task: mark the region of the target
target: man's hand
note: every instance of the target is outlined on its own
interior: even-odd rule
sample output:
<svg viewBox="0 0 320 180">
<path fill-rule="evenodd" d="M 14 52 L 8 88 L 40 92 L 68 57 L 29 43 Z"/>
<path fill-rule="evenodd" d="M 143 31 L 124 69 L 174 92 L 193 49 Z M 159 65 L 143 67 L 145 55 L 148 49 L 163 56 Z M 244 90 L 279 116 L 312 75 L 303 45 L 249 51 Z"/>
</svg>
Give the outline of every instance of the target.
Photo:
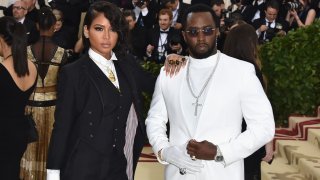
<svg viewBox="0 0 320 180">
<path fill-rule="evenodd" d="M 281 30 L 275 34 L 277 34 L 277 36 L 285 36 L 286 34 L 286 32 L 282 30 Z"/>
<path fill-rule="evenodd" d="M 259 31 L 260 33 L 266 31 L 268 28 L 269 27 L 265 25 L 261 25 L 259 29 Z"/>
<path fill-rule="evenodd" d="M 180 23 L 175 23 L 174 25 L 174 29 L 177 29 L 178 30 L 182 29 L 182 24 Z"/>
<path fill-rule="evenodd" d="M 153 50 L 154 50 L 154 46 L 153 46 L 150 44 L 149 44 L 146 49 L 146 53 L 151 54 L 152 54 Z"/>
<path fill-rule="evenodd" d="M 187 146 L 187 153 L 191 156 L 189 157 L 193 157 L 193 155 L 196 159 L 207 160 L 214 160 L 214 159 L 216 155 L 217 150 L 217 146 L 207 141 L 206 140 L 201 142 L 197 142 L 196 140 L 190 140 Z"/>
<path fill-rule="evenodd" d="M 205 167 L 202 165 L 200 160 L 196 160 L 196 161 L 193 160 L 187 155 L 186 150 L 186 144 L 183 144 L 179 146 L 172 146 L 165 148 L 161 150 L 161 159 L 179 168 L 185 168 L 188 174 L 189 173 L 196 173 L 201 171 L 201 168 Z"/>
</svg>

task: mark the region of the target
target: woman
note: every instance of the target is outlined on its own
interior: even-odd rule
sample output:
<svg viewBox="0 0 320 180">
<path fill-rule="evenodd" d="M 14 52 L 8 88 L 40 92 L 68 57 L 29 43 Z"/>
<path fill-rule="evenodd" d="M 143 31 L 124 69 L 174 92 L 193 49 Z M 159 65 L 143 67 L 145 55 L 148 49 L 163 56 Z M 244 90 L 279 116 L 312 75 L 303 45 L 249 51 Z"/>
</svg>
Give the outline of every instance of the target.
<svg viewBox="0 0 320 180">
<path fill-rule="evenodd" d="M 56 107 L 54 128 L 51 137 L 47 164 L 48 172 L 48 178 L 59 178 L 63 180 L 85 180 L 89 179 L 100 180 L 104 179 L 117 180 L 133 179 L 133 174 L 144 143 L 145 129 L 141 114 L 142 106 L 140 98 L 140 91 L 153 92 L 155 78 L 145 74 L 126 52 L 128 25 L 119 8 L 109 2 L 99 1 L 91 4 L 84 20 L 83 43 L 88 52 L 75 62 L 62 68 L 58 85 L 58 97 Z"/>
<path fill-rule="evenodd" d="M 320 0 L 300 0 L 300 4 L 302 5 L 301 9 L 302 10 L 297 12 L 297 11 L 298 10 L 294 9 L 289 10 L 287 15 L 286 19 L 290 24 L 291 28 L 304 27 L 310 25 L 314 22 L 316 18 L 319 18 L 320 14 Z"/>
<path fill-rule="evenodd" d="M 21 177 L 24 179 L 46 179 L 46 166 L 47 154 L 51 132 L 53 127 L 56 95 L 57 78 L 60 67 L 66 60 L 66 53 L 64 49 L 56 45 L 52 40 L 53 35 L 56 22 L 56 19 L 52 12 L 49 8 L 43 7 L 39 12 L 38 25 L 40 33 L 40 39 L 34 44 L 27 47 L 28 56 L 37 66 L 39 70 L 37 84 L 34 92 L 30 96 L 27 108 L 27 112 L 32 113 L 38 129 L 39 137 L 37 142 L 29 144 L 27 149 L 22 159 L 21 166 Z"/>
<path fill-rule="evenodd" d="M 35 65 L 31 61 L 27 59 L 27 41 L 26 32 L 22 24 L 17 22 L 11 17 L 2 17 L 0 20 L 0 56 L 4 57 L 4 61 L 0 63 L 0 118 L 1 122 L 0 131 L 0 141 L 3 145 L 0 149 L 0 171 L 1 179 L 15 180 L 19 180 L 19 166 L 21 158 L 27 146 L 27 140 L 28 122 L 24 115 L 26 104 L 30 95 L 33 91 L 36 82 L 37 72 Z"/>
<path fill-rule="evenodd" d="M 266 84 L 264 80 L 261 72 L 257 55 L 258 53 L 257 46 L 258 48 L 258 38 L 253 27 L 247 24 L 241 24 L 234 27 L 230 30 L 226 38 L 224 46 L 224 52 L 225 54 L 238 59 L 246 61 L 253 64 L 255 68 L 256 74 L 262 85 L 265 90 L 266 88 Z M 245 170 L 245 180 L 253 180 L 260 179 L 260 166 L 261 160 L 272 163 L 273 155 L 273 146 L 272 141 L 264 146 L 250 156 L 245 158 L 244 162 Z M 245 131 L 247 127 L 245 121 L 243 121 L 242 130 Z"/>
</svg>

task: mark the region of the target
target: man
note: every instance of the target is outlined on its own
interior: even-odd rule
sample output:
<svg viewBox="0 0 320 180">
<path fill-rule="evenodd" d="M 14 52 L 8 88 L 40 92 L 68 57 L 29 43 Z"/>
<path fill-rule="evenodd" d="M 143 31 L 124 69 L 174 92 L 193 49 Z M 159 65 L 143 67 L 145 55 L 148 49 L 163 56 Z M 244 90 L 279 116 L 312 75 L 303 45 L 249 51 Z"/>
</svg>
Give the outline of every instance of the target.
<svg viewBox="0 0 320 180">
<path fill-rule="evenodd" d="M 288 30 L 289 29 L 289 25 L 287 21 L 282 20 L 277 16 L 279 11 L 279 5 L 277 1 L 278 0 L 271 0 L 266 4 L 265 17 L 266 18 L 260 18 L 254 21 L 253 25 L 256 30 L 259 40 L 260 43 L 271 41 L 274 36 L 279 35 L 284 36 Z"/>
<path fill-rule="evenodd" d="M 223 0 L 213 0 L 212 3 L 212 8 L 215 13 L 218 17 L 222 18 L 223 12 L 226 11 L 225 5 Z"/>
<path fill-rule="evenodd" d="M 183 19 L 183 36 L 189 48 L 190 55 L 187 67 L 183 69 L 174 77 L 168 77 L 161 71 L 157 81 L 150 110 L 146 122 L 149 141 L 160 162 L 166 165 L 164 178 L 172 180 L 189 180 L 193 179 L 210 180 L 214 179 L 225 180 L 244 180 L 243 159 L 271 140 L 275 131 L 272 108 L 256 75 L 253 65 L 225 55 L 216 50 L 215 41 L 219 24 L 216 16 L 210 7 L 198 4 L 188 9 Z M 247 130 L 241 133 L 241 125 L 243 116 L 248 124 Z M 166 133 L 166 124 L 169 120 L 170 126 L 169 141 Z"/>
<path fill-rule="evenodd" d="M 24 1 L 26 3 L 27 11 L 26 17 L 30 20 L 36 23 L 38 20 L 38 12 L 39 10 L 35 7 L 36 1 L 37 0 L 21 0 Z M 5 10 L 4 14 L 7 16 L 13 16 L 13 4 L 15 3 L 13 3 L 9 6 L 8 6 L 7 10 Z"/>
<path fill-rule="evenodd" d="M 139 26 L 145 27 L 147 29 L 151 29 L 156 22 L 155 20 L 156 18 L 156 14 L 158 10 L 155 0 L 132 0 L 132 5 L 129 7 L 128 8 L 133 10 L 135 13 L 137 24 Z"/>
<path fill-rule="evenodd" d="M 183 49 L 182 48 L 182 42 L 181 33 L 177 30 L 174 29 L 171 25 L 172 20 L 173 16 L 171 10 L 167 9 L 162 9 L 159 13 L 159 25 L 150 30 L 149 31 L 147 38 L 148 41 L 149 39 L 148 45 L 146 49 L 146 53 L 148 60 L 157 62 L 158 63 L 164 63 L 165 58 L 166 54 L 169 54 L 173 52 L 176 53 L 181 54 Z"/>
<path fill-rule="evenodd" d="M 129 38 L 130 52 L 140 60 L 140 61 L 143 60 L 145 54 L 147 43 L 146 31 L 145 28 L 140 26 L 136 25 L 136 17 L 133 11 L 131 10 L 125 10 L 124 9 L 123 14 L 127 21 L 129 26 Z"/>
<path fill-rule="evenodd" d="M 181 2 L 179 1 L 181 0 L 162 0 L 161 2 L 164 6 L 172 11 L 173 17 L 172 24 L 171 26 L 178 30 L 180 30 L 182 28 L 182 24 L 181 23 L 182 17 L 185 11 L 189 6 L 188 4 Z"/>
<path fill-rule="evenodd" d="M 38 37 L 39 37 L 39 33 L 37 29 L 36 25 L 33 21 L 26 17 L 26 16 L 28 12 L 28 7 L 26 2 L 21 0 L 19 0 L 15 2 L 12 7 L 12 12 L 13 16 L 16 20 L 17 21 L 21 23 L 26 27 L 28 39 L 28 43 L 29 45 L 32 44 L 37 41 Z"/>
</svg>

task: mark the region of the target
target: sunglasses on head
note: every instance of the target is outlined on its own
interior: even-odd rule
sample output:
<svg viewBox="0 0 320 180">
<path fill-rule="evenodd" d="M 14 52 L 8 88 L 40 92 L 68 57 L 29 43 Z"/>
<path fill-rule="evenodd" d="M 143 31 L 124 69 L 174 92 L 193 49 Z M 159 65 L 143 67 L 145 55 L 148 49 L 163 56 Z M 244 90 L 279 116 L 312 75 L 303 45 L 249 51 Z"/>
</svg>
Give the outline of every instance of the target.
<svg viewBox="0 0 320 180">
<path fill-rule="evenodd" d="M 194 37 L 198 36 L 201 31 L 205 36 L 209 36 L 212 35 L 215 30 L 215 28 L 211 27 L 205 27 L 201 29 L 195 28 L 190 28 L 187 30 L 184 31 L 189 35 L 189 36 Z"/>
</svg>

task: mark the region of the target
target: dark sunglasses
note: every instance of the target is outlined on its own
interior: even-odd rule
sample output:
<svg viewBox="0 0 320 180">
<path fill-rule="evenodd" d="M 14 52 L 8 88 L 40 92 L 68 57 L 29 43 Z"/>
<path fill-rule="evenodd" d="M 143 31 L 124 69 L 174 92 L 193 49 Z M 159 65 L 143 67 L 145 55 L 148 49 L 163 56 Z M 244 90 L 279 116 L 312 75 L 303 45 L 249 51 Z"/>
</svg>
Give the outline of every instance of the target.
<svg viewBox="0 0 320 180">
<path fill-rule="evenodd" d="M 191 28 L 187 30 L 184 31 L 188 34 L 188 35 L 192 37 L 196 37 L 198 36 L 200 32 L 204 32 L 202 33 L 206 36 L 208 36 L 212 35 L 215 30 L 215 28 L 209 27 L 205 27 L 201 29 L 195 28 Z"/>
<path fill-rule="evenodd" d="M 21 9 L 25 10 L 27 9 L 21 6 L 13 6 L 12 8 L 14 9 L 21 10 Z"/>
</svg>

